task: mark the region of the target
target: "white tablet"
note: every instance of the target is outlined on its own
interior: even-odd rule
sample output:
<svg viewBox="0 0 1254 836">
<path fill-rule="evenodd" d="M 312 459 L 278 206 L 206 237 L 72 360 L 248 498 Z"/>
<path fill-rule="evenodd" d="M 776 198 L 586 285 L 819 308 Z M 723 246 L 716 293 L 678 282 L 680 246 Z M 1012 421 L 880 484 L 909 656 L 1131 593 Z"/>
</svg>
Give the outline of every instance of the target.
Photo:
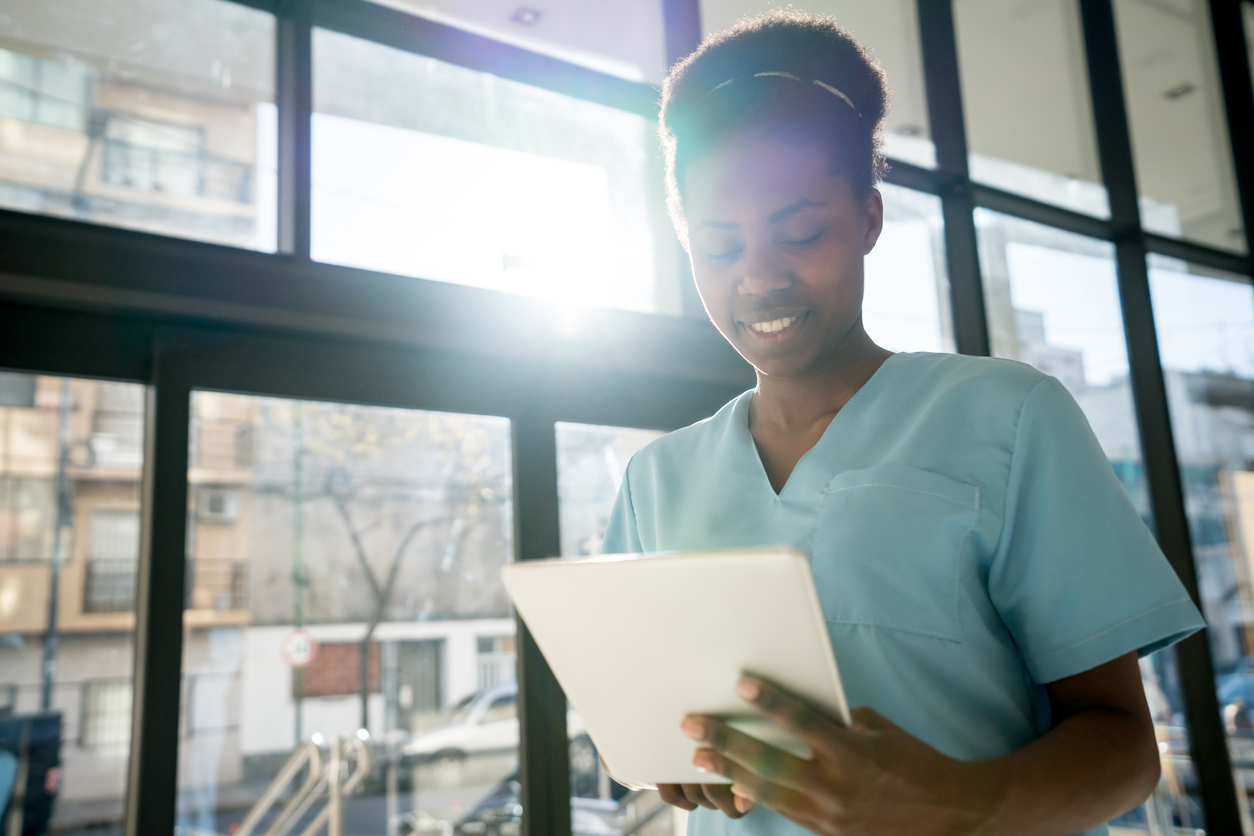
<svg viewBox="0 0 1254 836">
<path fill-rule="evenodd" d="M 768 721 L 734 694 L 734 685 L 743 670 L 775 682 L 848 724 L 848 709 L 807 558 L 791 547 L 741 551 L 608 556 L 576 561 L 550 560 L 513 563 L 501 570 L 505 588 L 615 778 L 633 784 L 726 782 L 691 766 L 696 745 L 678 729 L 686 714 L 720 715 L 745 732 L 808 758 L 809 748 Z"/>
</svg>

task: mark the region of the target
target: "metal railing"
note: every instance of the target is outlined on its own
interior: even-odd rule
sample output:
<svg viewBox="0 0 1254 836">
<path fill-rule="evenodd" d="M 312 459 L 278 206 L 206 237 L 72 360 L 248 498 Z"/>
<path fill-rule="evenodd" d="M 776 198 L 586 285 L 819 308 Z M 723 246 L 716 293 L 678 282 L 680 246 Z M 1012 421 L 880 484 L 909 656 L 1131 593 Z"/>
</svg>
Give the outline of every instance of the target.
<svg viewBox="0 0 1254 836">
<path fill-rule="evenodd" d="M 248 609 L 248 561 L 232 559 L 193 558 L 188 560 L 186 576 L 187 585 L 186 604 L 189 608 L 224 611 Z"/>
<path fill-rule="evenodd" d="M 325 759 L 322 748 L 314 742 L 304 744 L 295 751 L 241 823 L 234 836 L 285 836 L 306 817 L 317 803 L 324 802 L 324 806 L 311 818 L 299 836 L 312 836 L 326 827 L 327 836 L 343 836 L 343 799 L 356 791 L 370 771 L 370 757 L 364 740 L 359 737 L 337 737 L 331 740 Z M 261 829 L 262 821 L 280 801 L 284 793 L 295 785 L 303 771 L 306 776 L 265 829 Z"/>
</svg>

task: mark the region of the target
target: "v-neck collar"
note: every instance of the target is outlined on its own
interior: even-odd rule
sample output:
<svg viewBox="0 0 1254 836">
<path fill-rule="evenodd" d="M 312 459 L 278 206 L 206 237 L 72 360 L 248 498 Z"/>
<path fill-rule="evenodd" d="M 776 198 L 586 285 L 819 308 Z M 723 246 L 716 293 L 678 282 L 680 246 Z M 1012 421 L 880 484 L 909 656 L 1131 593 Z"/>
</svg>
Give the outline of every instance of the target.
<svg viewBox="0 0 1254 836">
<path fill-rule="evenodd" d="M 855 412 L 871 397 L 868 391 L 883 387 L 884 369 L 903 353 L 891 354 L 836 414 L 815 444 L 803 454 L 794 467 L 778 495 L 771 484 L 749 426 L 749 412 L 751 400 L 755 390 L 749 390 L 740 396 L 733 408 L 733 423 L 747 454 L 752 458 L 755 477 L 773 500 L 777 502 L 787 499 L 801 489 L 793 486 L 806 481 L 806 474 L 822 456 L 820 450 L 835 443 L 837 423 L 848 423 L 851 409 Z"/>
</svg>

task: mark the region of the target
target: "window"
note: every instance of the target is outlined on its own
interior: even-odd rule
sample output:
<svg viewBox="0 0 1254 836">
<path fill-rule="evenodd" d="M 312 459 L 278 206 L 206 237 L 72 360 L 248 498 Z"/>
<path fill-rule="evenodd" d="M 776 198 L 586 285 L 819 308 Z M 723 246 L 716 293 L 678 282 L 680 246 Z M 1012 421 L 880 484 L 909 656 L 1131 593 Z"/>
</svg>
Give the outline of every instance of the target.
<svg viewBox="0 0 1254 836">
<path fill-rule="evenodd" d="M 1099 217 L 1109 217 L 1109 205 L 1098 161 L 1079 7 L 1077 0 L 1046 0 L 1030 3 L 1006 3 L 995 0 L 960 0 L 954 3 L 955 28 L 958 39 L 962 92 L 972 178 L 996 187 Z"/>
<path fill-rule="evenodd" d="M 97 510 L 92 512 L 89 536 L 90 540 L 84 609 L 88 612 L 123 612 L 132 610 L 134 606 L 136 571 L 140 540 L 140 517 L 138 511 Z"/>
<path fill-rule="evenodd" d="M 274 107 L 274 22 L 272 16 L 224 0 L 115 0 L 106 6 L 78 0 L 8 4 L 5 14 L 6 43 L 0 53 L 0 207 L 255 249 L 273 251 L 276 245 L 276 113 Z"/>
<path fill-rule="evenodd" d="M 643 117 L 319 29 L 315 34 L 315 112 L 313 124 L 313 187 L 312 254 L 316 260 L 533 296 L 568 305 L 598 306 L 674 314 L 679 311 L 678 248 L 664 215 L 660 168 L 654 154 L 654 124 Z"/>
<path fill-rule="evenodd" d="M 88 77 L 84 67 L 26 55 L 0 48 L 0 117 L 51 127 L 83 131 L 85 126 L 88 94 Z"/>
<path fill-rule="evenodd" d="M 106 750 L 124 748 L 129 745 L 132 715 L 132 689 L 130 680 L 120 679 L 89 681 L 83 685 L 83 714 L 80 744 L 86 748 Z"/>
<path fill-rule="evenodd" d="M 196 730 L 180 744 L 180 826 L 225 830 L 249 813 L 232 800 L 252 786 L 269 783 L 298 748 L 365 728 L 378 747 L 373 754 L 385 779 L 366 790 L 366 807 L 455 820 L 517 768 L 518 724 L 483 725 L 480 720 L 502 688 L 513 688 L 513 620 L 498 571 L 513 555 L 511 428 L 503 418 L 195 391 L 192 398 L 188 571 L 189 583 L 183 649 L 184 727 Z M 476 706 L 468 720 L 445 717 L 444 710 L 464 700 Z M 248 427 L 251 455 L 235 454 L 241 427 Z M 499 678 L 485 682 L 485 669 Z"/>
<path fill-rule="evenodd" d="M 935 150 L 931 139 L 915 0 L 880 0 L 870 3 L 859 0 L 809 0 L 788 4 L 766 0 L 701 0 L 700 5 L 702 27 L 707 35 L 728 28 L 740 17 L 788 5 L 809 13 L 832 15 L 868 49 L 887 74 L 892 91 L 891 108 L 885 120 L 885 152 L 888 157 L 923 166 L 936 167 Z"/>
<path fill-rule="evenodd" d="M 134 634 L 135 568 L 138 554 L 142 447 L 125 459 L 110 459 L 94 441 L 100 437 L 99 405 L 110 400 L 142 403 L 142 385 L 25 374 L 9 376 L 23 390 L 20 397 L 0 402 L 0 424 L 0 713 L 0 749 L 17 753 L 22 729 L 47 741 L 38 745 L 57 755 L 32 757 L 33 785 L 43 785 L 48 768 L 59 763 L 59 783 L 52 828 L 71 828 L 88 819 L 112 828 L 120 827 L 131 733 L 131 689 Z M 143 435 L 142 408 L 132 415 L 135 434 Z M 64 502 L 57 503 L 58 476 L 64 480 Z"/>
<path fill-rule="evenodd" d="M 1218 696 L 1232 760 L 1241 784 L 1254 780 L 1254 771 L 1244 753 L 1254 740 L 1254 569 L 1254 393 L 1254 310 L 1249 280 L 1155 255 L 1150 261 L 1150 281 L 1158 337 L 1197 573 L 1217 680 Z"/>
<path fill-rule="evenodd" d="M 516 693 L 495 699 L 485 711 L 480 721 L 483 724 L 494 723 L 517 720 L 517 700 Z"/>
<path fill-rule="evenodd" d="M 1231 250 L 1246 251 L 1245 234 L 1238 206 L 1225 111 L 1214 52 L 1208 4 L 1202 0 L 1181 0 L 1169 3 L 1151 3 L 1138 0 L 1114 0 L 1120 55 L 1141 205 L 1142 222 L 1147 231 L 1190 239 Z"/>
<path fill-rule="evenodd" d="M 32 375 L 7 372 L 0 372 L 0 407 L 12 407 L 33 408 L 35 404 L 36 377 Z"/>
</svg>

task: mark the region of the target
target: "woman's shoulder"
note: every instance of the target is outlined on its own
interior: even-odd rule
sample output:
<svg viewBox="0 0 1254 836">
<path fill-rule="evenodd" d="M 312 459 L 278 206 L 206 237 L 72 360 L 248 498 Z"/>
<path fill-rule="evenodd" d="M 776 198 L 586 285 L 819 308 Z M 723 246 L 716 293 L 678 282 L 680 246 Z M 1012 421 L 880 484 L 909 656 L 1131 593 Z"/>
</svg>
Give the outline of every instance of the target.
<svg viewBox="0 0 1254 836">
<path fill-rule="evenodd" d="M 728 402 L 713 415 L 689 425 L 667 433 L 652 441 L 635 453 L 629 465 L 629 470 L 634 471 L 669 467 L 683 464 L 699 457 L 705 458 L 731 442 L 737 422 L 743 419 L 743 412 L 747 404 L 743 403 L 751 394 L 752 389 Z"/>
<path fill-rule="evenodd" d="M 892 356 L 894 383 L 900 386 L 910 386 L 914 398 L 924 393 L 940 397 L 982 397 L 986 406 L 1002 403 L 1018 405 L 1041 383 L 1052 378 L 1029 365 L 1009 359 L 948 353 L 911 352 Z"/>
</svg>

